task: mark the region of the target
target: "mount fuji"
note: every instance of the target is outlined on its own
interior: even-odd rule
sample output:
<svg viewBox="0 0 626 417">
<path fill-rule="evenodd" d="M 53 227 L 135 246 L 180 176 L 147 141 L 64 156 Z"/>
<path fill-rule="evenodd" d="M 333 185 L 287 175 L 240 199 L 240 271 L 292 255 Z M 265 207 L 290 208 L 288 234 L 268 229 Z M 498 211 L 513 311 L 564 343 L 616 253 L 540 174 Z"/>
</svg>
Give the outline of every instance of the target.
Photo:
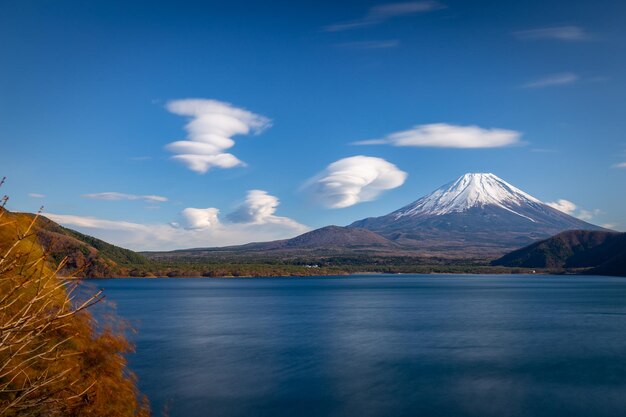
<svg viewBox="0 0 626 417">
<path fill-rule="evenodd" d="M 349 227 L 373 231 L 400 245 L 413 248 L 420 253 L 470 255 L 490 255 L 521 247 L 533 242 L 567 230 L 606 230 L 598 226 L 583 221 L 551 207 L 491 173 L 468 173 L 410 204 L 385 216 L 368 218 L 354 222 Z"/>
</svg>

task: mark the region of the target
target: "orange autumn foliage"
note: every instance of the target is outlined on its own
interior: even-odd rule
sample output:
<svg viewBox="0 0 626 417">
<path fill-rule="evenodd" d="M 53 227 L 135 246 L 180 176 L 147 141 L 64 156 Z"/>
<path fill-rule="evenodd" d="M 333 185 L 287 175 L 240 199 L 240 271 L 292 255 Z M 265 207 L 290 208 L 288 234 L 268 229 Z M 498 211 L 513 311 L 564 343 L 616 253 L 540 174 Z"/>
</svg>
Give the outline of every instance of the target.
<svg viewBox="0 0 626 417">
<path fill-rule="evenodd" d="M 138 392 L 135 375 L 128 370 L 125 355 L 134 349 L 124 336 L 125 326 L 119 319 L 109 317 L 100 325 L 88 311 L 89 307 L 101 300 L 100 292 L 81 302 L 77 301 L 76 282 L 60 279 L 57 274 L 63 265 L 52 265 L 32 229 L 37 219 L 18 213 L 10 213 L 0 206 L 0 416 L 149 416 L 150 412 L 146 398 Z"/>
</svg>

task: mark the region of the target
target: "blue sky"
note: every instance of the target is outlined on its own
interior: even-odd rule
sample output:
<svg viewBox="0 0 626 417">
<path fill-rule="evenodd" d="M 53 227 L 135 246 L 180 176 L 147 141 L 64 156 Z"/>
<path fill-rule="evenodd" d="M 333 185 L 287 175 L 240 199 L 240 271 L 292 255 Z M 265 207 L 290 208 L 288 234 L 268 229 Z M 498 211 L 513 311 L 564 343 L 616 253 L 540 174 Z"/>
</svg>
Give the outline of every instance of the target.
<svg viewBox="0 0 626 417">
<path fill-rule="evenodd" d="M 11 196 L 9 209 L 34 212 L 43 203 L 46 212 L 66 225 L 135 249 L 213 246 L 286 237 L 327 224 L 345 225 L 363 217 L 387 214 L 467 172 L 492 172 L 545 202 L 561 202 L 561 208 L 590 221 L 626 231 L 626 37 L 626 3 L 619 1 L 548 1 L 282 2 L 27 1 L 0 3 L 0 168 L 8 180 L 3 191 Z M 204 161 L 194 172 L 191 161 Z"/>
</svg>

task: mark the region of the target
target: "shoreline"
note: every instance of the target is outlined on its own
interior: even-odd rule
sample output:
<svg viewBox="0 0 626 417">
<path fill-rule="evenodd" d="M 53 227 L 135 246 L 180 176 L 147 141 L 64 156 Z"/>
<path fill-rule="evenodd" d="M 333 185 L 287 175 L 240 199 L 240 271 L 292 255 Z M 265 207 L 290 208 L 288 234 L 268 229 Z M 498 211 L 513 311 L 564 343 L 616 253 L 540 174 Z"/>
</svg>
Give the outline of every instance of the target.
<svg viewBox="0 0 626 417">
<path fill-rule="evenodd" d="M 117 279 L 150 280 L 155 279 L 167 279 L 171 280 L 182 279 L 216 279 L 220 280 L 239 279 L 270 279 L 275 278 L 288 279 L 292 278 L 295 279 L 310 278 L 314 279 L 333 278 L 340 278 L 358 276 L 389 276 L 387 277 L 416 275 L 425 276 L 500 276 L 504 275 L 517 276 L 562 276 L 566 277 L 587 276 L 602 276 L 609 277 L 626 278 L 626 277 L 614 275 L 591 275 L 583 273 L 570 273 L 566 272 L 552 273 L 545 271 L 528 272 L 523 272 L 482 273 L 465 273 L 443 272 L 419 273 L 389 273 L 361 272 L 342 274 L 301 275 L 285 275 L 263 276 L 252 275 L 238 276 L 217 276 L 213 277 L 203 276 L 156 276 L 146 277 L 128 276 L 106 277 L 61 277 L 61 279 L 72 281 L 91 281 Z"/>
</svg>

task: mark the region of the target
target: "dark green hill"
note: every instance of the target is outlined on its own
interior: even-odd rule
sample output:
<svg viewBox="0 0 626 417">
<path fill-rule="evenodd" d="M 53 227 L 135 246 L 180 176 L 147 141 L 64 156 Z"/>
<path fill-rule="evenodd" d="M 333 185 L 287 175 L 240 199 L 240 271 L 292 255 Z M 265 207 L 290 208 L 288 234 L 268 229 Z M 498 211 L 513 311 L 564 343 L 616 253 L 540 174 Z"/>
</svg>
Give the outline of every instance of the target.
<svg viewBox="0 0 626 417">
<path fill-rule="evenodd" d="M 494 266 L 561 269 L 584 269 L 586 273 L 626 276 L 626 233 L 620 233 L 600 231 L 587 231 L 577 230 L 564 232 L 547 239 L 512 252 L 492 262 Z"/>
</svg>

